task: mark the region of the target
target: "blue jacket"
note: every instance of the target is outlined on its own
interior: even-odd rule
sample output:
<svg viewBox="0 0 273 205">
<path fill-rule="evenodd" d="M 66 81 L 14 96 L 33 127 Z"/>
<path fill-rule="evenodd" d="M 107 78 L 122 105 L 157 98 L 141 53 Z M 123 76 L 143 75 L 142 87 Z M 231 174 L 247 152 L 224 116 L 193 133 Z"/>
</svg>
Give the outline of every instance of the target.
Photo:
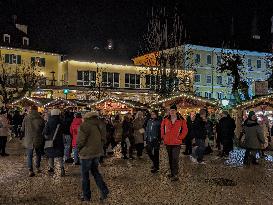
<svg viewBox="0 0 273 205">
<path fill-rule="evenodd" d="M 157 140 L 160 141 L 161 139 L 161 135 L 160 137 L 161 133 L 160 128 L 161 124 L 160 120 L 157 119 L 153 120 L 155 119 L 150 119 L 149 121 L 148 119 L 147 125 L 145 131 L 145 137 L 147 142 L 153 142 Z"/>
</svg>

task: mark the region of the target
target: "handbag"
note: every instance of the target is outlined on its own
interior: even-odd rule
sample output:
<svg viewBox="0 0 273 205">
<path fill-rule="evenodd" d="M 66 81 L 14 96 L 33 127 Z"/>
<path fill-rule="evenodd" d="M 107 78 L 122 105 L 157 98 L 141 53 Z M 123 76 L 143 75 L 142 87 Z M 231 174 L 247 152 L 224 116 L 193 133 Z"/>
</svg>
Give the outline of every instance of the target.
<svg viewBox="0 0 273 205">
<path fill-rule="evenodd" d="M 60 126 L 60 124 L 58 124 L 53 136 L 54 137 L 50 140 L 46 140 L 45 142 L 44 149 L 49 148 L 53 148 L 53 143 L 55 139 Z"/>
</svg>

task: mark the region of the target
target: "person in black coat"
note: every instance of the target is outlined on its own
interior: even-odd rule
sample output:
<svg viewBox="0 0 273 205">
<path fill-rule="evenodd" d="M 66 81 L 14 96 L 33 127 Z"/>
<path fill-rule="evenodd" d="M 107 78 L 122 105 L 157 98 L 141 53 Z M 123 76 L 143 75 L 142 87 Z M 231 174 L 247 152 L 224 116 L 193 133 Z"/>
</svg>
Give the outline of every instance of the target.
<svg viewBox="0 0 273 205">
<path fill-rule="evenodd" d="M 223 150 L 222 157 L 226 157 L 229 156 L 229 152 L 233 150 L 233 146 L 234 132 L 236 127 L 234 119 L 232 119 L 228 113 L 229 112 L 224 111 L 222 114 L 222 117 L 219 122 L 219 127 L 220 141 L 223 146 Z"/>
<path fill-rule="evenodd" d="M 72 160 L 71 155 L 72 137 L 70 131 L 70 127 L 74 118 L 74 114 L 68 110 L 66 112 L 65 110 L 63 121 L 63 126 L 64 144 L 64 148 L 65 146 L 64 153 L 64 159 L 66 163 L 73 163 L 73 158 Z"/>
<path fill-rule="evenodd" d="M 58 125 L 59 125 L 59 128 L 57 132 L 56 131 L 56 136 L 53 142 L 53 147 L 45 147 L 45 152 L 47 156 L 49 159 L 49 168 L 48 173 L 54 172 L 54 161 L 55 157 L 59 162 L 61 167 L 61 176 L 64 176 L 65 173 L 64 168 L 63 155 L 64 157 L 64 150 L 63 131 L 63 126 L 62 121 L 60 117 L 60 110 L 56 109 L 51 110 L 51 115 L 48 120 L 43 131 L 43 135 L 45 136 L 45 141 L 53 139 L 54 135 Z"/>
<path fill-rule="evenodd" d="M 191 155 L 192 153 L 192 138 L 193 140 L 192 132 L 192 128 L 193 130 L 195 116 L 188 115 L 187 118 L 187 124 L 188 130 L 188 134 L 186 135 L 185 142 L 186 147 L 185 152 L 182 153 L 185 155 Z"/>
<path fill-rule="evenodd" d="M 131 114 L 129 113 L 127 113 L 124 118 L 124 120 L 122 124 L 122 138 L 121 142 L 123 158 L 126 159 L 128 159 L 127 154 L 127 143 L 126 141 L 127 137 L 130 143 L 129 150 L 129 158 L 134 159 L 133 154 L 133 150 L 135 145 L 134 138 L 134 134 L 133 136 L 134 131 L 133 124 L 133 119 Z"/>
</svg>

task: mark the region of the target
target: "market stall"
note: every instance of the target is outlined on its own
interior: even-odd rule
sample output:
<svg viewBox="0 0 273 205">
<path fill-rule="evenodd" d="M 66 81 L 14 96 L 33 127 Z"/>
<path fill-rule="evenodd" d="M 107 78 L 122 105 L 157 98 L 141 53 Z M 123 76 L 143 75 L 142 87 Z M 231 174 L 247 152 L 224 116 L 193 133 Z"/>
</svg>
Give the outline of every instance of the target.
<svg viewBox="0 0 273 205">
<path fill-rule="evenodd" d="M 239 135 L 242 129 L 242 124 L 247 117 L 249 112 L 254 110 L 258 118 L 260 121 L 262 116 L 266 116 L 269 120 L 271 127 L 273 124 L 273 94 L 265 96 L 256 98 L 252 100 L 246 101 L 234 107 L 233 112 L 233 117 L 235 118 L 237 127 L 236 130 L 236 134 Z"/>
<path fill-rule="evenodd" d="M 18 99 L 11 103 L 11 105 L 13 108 L 18 107 L 21 109 L 26 110 L 30 109 L 29 108 L 29 107 L 34 106 L 34 105 L 38 107 L 39 111 L 42 111 L 43 103 L 38 99 L 33 98 L 29 97 L 25 97 L 27 96 L 23 97 L 19 99 Z"/>
<path fill-rule="evenodd" d="M 138 102 L 126 100 L 122 100 L 117 98 L 109 97 L 108 97 L 97 101 L 90 104 L 89 105 L 90 108 L 93 109 L 101 111 L 102 114 L 107 115 L 114 115 L 119 114 L 123 115 L 129 112 L 129 113 L 133 113 L 138 110 L 144 110 L 148 108 L 145 105 Z"/>
<path fill-rule="evenodd" d="M 192 112 L 197 113 L 202 108 L 206 108 L 211 114 L 219 109 L 219 105 L 218 101 L 203 98 L 195 96 L 189 94 L 181 93 L 181 94 L 162 99 L 157 102 L 151 104 L 151 108 L 154 109 L 162 109 L 166 111 L 171 105 L 176 104 L 177 108 L 178 108 L 178 112 L 184 116 Z"/>
</svg>

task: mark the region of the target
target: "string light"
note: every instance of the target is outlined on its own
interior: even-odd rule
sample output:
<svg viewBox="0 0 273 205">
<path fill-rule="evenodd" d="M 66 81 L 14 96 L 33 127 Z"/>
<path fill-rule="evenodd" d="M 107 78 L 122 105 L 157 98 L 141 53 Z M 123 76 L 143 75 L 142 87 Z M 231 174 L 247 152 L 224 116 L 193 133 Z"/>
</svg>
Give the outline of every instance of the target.
<svg viewBox="0 0 273 205">
<path fill-rule="evenodd" d="M 252 106 L 259 103 L 264 102 L 265 102 L 270 99 L 273 98 L 273 94 L 270 94 L 270 95 L 257 98 L 255 98 L 255 99 L 244 102 L 236 106 L 235 109 L 239 109 L 243 107 L 247 107 Z"/>
<path fill-rule="evenodd" d="M 13 102 L 12 105 L 18 104 L 20 102 L 24 100 L 27 100 L 32 102 L 36 104 L 37 105 L 41 106 L 42 105 L 41 102 L 38 101 L 29 97 L 25 97 L 27 96 L 23 97 Z"/>
<path fill-rule="evenodd" d="M 34 52 L 39 54 L 48 55 L 56 56 L 60 56 L 60 54 L 47 52 L 32 50 L 28 49 L 14 48 L 10 47 L 6 47 L 0 46 L 0 49 L 12 50 L 19 51 L 17 50 L 21 51 L 30 52 Z"/>
<path fill-rule="evenodd" d="M 58 101 L 63 102 L 71 106 L 77 106 L 77 104 L 72 102 L 72 101 L 67 100 L 62 98 L 58 98 L 44 105 L 43 107 L 47 107 L 51 105 L 52 104 L 54 104 L 58 102 Z"/>
</svg>

